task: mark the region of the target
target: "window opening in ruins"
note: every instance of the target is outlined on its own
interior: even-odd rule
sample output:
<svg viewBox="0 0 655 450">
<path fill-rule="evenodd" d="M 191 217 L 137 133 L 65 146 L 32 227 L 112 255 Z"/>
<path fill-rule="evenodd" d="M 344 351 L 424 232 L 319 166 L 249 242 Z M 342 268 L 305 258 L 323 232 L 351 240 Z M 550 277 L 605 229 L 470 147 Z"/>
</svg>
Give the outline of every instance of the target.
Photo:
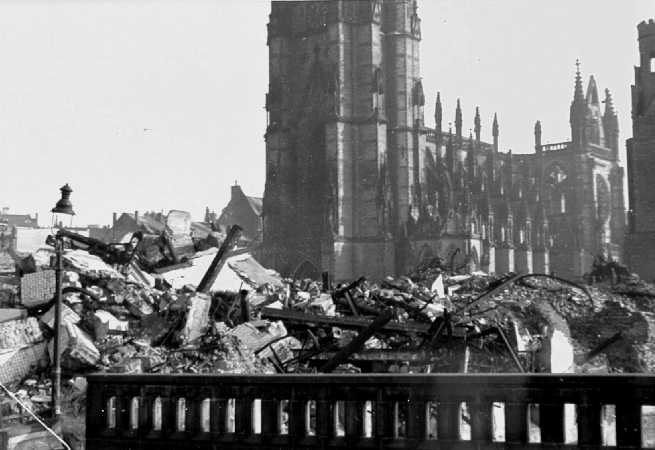
<svg viewBox="0 0 655 450">
<path fill-rule="evenodd" d="M 650 60 L 650 71 L 651 73 L 655 73 L 655 56 L 652 56 Z"/>
</svg>

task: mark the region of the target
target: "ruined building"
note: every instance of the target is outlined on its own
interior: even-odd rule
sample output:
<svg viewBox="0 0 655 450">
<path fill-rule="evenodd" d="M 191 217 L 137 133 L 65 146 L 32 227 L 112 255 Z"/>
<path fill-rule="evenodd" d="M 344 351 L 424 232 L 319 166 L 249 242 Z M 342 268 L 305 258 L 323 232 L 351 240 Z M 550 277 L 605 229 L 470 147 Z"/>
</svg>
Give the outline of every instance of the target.
<svg viewBox="0 0 655 450">
<path fill-rule="evenodd" d="M 266 163 L 267 171 L 264 204 L 264 247 L 266 263 L 284 273 L 328 271 L 339 281 L 363 274 L 374 278 L 403 271 L 422 260 L 438 255 L 456 268 L 480 269 L 491 272 L 529 271 L 579 275 L 587 271 L 595 255 L 604 253 L 619 257 L 623 232 L 622 170 L 618 165 L 618 124 L 608 91 L 603 112 L 596 82 L 591 77 L 585 94 L 578 69 L 571 109 L 571 142 L 542 146 L 541 123 L 536 123 L 534 152 L 527 154 L 500 153 L 498 119 L 494 116 L 491 143 L 483 142 L 481 113 L 476 109 L 469 137 L 463 135 L 463 112 L 459 100 L 453 126 L 445 130 L 439 94 L 436 101 L 434 130 L 424 123 L 425 98 L 420 75 L 421 22 L 415 0 L 273 2 L 268 31 L 270 81 L 267 97 Z"/>
<path fill-rule="evenodd" d="M 627 141 L 629 208 L 629 229 L 626 246 L 626 258 L 630 268 L 649 281 L 655 279 L 655 113 L 655 21 L 651 20 L 638 24 L 638 32 L 640 59 L 640 66 L 635 67 L 635 83 L 632 87 L 632 107 L 633 137 Z"/>
</svg>

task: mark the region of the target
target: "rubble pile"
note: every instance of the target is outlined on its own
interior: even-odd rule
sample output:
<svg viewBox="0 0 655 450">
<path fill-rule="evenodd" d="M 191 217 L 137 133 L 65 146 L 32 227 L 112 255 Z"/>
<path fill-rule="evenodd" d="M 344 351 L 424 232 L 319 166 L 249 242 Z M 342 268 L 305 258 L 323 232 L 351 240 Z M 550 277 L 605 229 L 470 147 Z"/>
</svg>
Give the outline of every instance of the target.
<svg viewBox="0 0 655 450">
<path fill-rule="evenodd" d="M 261 266 L 248 252 L 233 250 L 239 238 L 237 226 L 220 243 L 214 234 L 199 240 L 191 236 L 185 214 L 175 214 L 159 236 L 134 234 L 130 243 L 111 247 L 66 231 L 63 257 L 60 347 L 66 399 L 64 406 L 70 426 L 76 428 L 83 414 L 84 374 L 94 371 L 117 373 L 230 373 L 394 372 L 620 372 L 655 371 L 653 304 L 655 287 L 642 282 L 618 265 L 596 264 L 583 285 L 548 275 L 487 274 L 480 272 L 456 274 L 438 258 L 426 262 L 404 277 L 386 278 L 377 283 L 361 278 L 332 287 L 327 281 L 285 279 Z M 15 277 L 0 277 L 0 381 L 36 412 L 45 414 L 51 405 L 50 366 L 54 352 L 56 270 L 35 260 L 33 266 L 22 264 Z"/>
</svg>

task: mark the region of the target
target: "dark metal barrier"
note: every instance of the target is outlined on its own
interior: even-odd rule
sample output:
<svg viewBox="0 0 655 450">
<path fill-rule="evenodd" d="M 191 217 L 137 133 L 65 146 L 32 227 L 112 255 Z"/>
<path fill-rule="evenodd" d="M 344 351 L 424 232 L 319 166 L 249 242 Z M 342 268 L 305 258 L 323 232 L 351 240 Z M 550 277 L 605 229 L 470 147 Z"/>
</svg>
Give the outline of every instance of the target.
<svg viewBox="0 0 655 450">
<path fill-rule="evenodd" d="M 93 375 L 88 377 L 87 412 L 87 449 L 170 449 L 174 448 L 213 449 L 314 449 L 321 448 L 450 449 L 599 448 L 608 445 L 624 448 L 639 448 L 649 443 L 647 432 L 651 423 L 647 405 L 655 405 L 655 376 L 623 375 L 601 376 L 579 375 L 271 375 L 267 376 L 227 375 Z"/>
</svg>

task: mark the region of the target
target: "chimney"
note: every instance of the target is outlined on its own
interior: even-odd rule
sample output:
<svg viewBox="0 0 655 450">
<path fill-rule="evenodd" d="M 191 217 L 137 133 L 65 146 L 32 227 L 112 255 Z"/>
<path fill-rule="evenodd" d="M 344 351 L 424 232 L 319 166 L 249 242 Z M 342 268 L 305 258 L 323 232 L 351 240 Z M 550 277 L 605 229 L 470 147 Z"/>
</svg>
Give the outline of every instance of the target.
<svg viewBox="0 0 655 450">
<path fill-rule="evenodd" d="M 38 229 L 39 212 L 35 212 L 35 224 Z"/>
<path fill-rule="evenodd" d="M 137 223 L 139 219 L 139 211 L 137 210 L 135 210 L 134 215 L 134 219 Z"/>
<path fill-rule="evenodd" d="M 241 189 L 236 180 L 235 179 L 235 183 L 231 188 L 231 197 L 232 199 L 236 199 L 238 196 L 243 195 L 243 193 Z"/>
</svg>

